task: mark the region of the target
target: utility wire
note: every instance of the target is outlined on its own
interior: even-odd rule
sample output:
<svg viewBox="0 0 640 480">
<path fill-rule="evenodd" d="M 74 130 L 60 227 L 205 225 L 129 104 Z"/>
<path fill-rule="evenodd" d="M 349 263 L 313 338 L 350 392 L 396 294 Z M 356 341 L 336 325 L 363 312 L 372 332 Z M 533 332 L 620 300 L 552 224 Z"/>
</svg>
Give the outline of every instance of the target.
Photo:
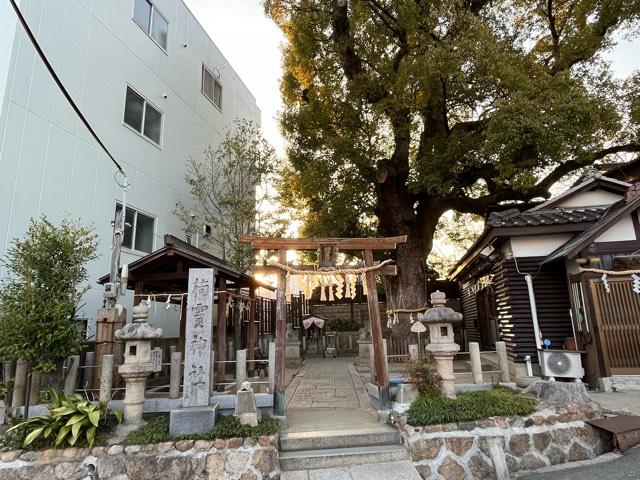
<svg viewBox="0 0 640 480">
<path fill-rule="evenodd" d="M 9 0 L 20 22 L 36 51 L 53 79 L 68 102 L 92 136 L 114 164 L 120 173 L 126 177 L 124 170 L 107 148 L 77 105 L 48 60 L 20 10 L 15 0 Z"/>
</svg>

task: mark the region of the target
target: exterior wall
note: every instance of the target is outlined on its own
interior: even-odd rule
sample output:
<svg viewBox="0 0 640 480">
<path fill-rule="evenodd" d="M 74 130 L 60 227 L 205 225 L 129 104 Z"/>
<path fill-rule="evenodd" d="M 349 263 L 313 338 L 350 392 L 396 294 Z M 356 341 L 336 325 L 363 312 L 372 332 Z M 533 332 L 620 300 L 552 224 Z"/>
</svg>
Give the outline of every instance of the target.
<svg viewBox="0 0 640 480">
<path fill-rule="evenodd" d="M 570 308 L 568 288 L 563 265 L 557 263 L 538 267 L 542 258 L 518 259 L 517 269 L 513 258 L 494 265 L 493 287 L 495 291 L 500 335 L 502 341 L 506 342 L 509 356 L 516 362 L 523 363 L 525 355 L 531 355 L 533 362 L 537 361 L 537 355 L 528 290 L 523 273 L 529 273 L 534 277 L 533 283 L 540 329 L 543 338 L 549 338 L 554 348 L 561 347 L 565 339 L 573 334 L 569 312 Z"/>
<path fill-rule="evenodd" d="M 211 68 L 225 64 L 226 60 L 182 1 L 158 0 L 154 2 L 169 22 L 168 44 L 166 53 L 132 20 L 133 0 L 98 1 L 76 0 L 44 2 L 22 0 L 21 4 L 24 14 L 52 64 L 85 115 L 129 176 L 128 206 L 155 217 L 154 250 L 162 246 L 162 235 L 170 233 L 182 238 L 183 227 L 172 211 L 177 202 L 190 203 L 190 195 L 184 177 L 186 163 L 190 157 L 198 159 L 209 145 L 216 145 L 235 118 L 245 118 L 259 124 L 260 112 L 252 95 L 230 65 L 220 69 L 223 90 L 222 111 L 214 106 L 201 92 L 201 70 L 203 62 Z M 79 315 L 92 319 L 102 302 L 102 289 L 94 281 L 108 270 L 115 202 L 121 199 L 121 189 L 114 180 L 115 168 L 81 124 L 52 81 L 20 26 L 16 26 L 15 16 L 8 2 L 3 2 L 0 9 L 0 43 L 5 46 L 0 53 L 0 255 L 4 254 L 12 239 L 22 236 L 30 218 L 45 215 L 55 223 L 67 217 L 94 226 L 100 240 L 100 259 L 90 265 L 91 289 L 85 298 L 86 304 Z M 163 112 L 162 147 L 156 146 L 123 124 L 126 86 L 131 86 Z M 164 328 L 167 336 L 177 335 L 177 324 L 169 321 L 176 315 L 159 308 L 154 323 Z M 143 255 L 133 251 L 123 253 L 122 263 L 128 263 Z M 124 306 L 132 305 L 129 297 Z"/>
<path fill-rule="evenodd" d="M 621 195 L 597 188 L 597 190 L 587 191 L 579 193 L 559 203 L 557 207 L 563 207 L 567 208 L 572 207 L 584 207 L 608 205 L 613 204 L 624 197 Z"/>
<path fill-rule="evenodd" d="M 520 237 L 511 237 L 510 243 L 513 256 L 518 257 L 538 257 L 550 254 L 573 237 L 571 234 L 559 234 L 557 235 L 543 235 Z"/>
<path fill-rule="evenodd" d="M 632 214 L 624 216 L 605 231 L 605 232 L 595 239 L 595 242 L 624 241 L 636 240 L 636 236 L 632 218 L 631 215 L 638 215 L 634 211 Z"/>
</svg>

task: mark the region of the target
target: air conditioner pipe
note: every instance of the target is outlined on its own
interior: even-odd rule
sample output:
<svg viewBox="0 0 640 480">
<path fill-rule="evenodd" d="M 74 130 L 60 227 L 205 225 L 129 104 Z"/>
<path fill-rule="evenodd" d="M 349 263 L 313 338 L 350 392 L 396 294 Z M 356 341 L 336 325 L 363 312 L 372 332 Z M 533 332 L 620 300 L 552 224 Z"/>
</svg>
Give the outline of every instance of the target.
<svg viewBox="0 0 640 480">
<path fill-rule="evenodd" d="M 527 371 L 527 375 L 528 377 L 532 377 L 533 375 L 531 359 L 531 356 L 526 354 L 525 359 Z"/>
<path fill-rule="evenodd" d="M 532 281 L 532 278 L 530 274 L 525 274 L 525 279 L 527 286 L 528 292 L 531 311 L 536 347 L 537 350 L 541 350 L 542 348 L 541 336 L 539 327 L 535 297 Z"/>
</svg>

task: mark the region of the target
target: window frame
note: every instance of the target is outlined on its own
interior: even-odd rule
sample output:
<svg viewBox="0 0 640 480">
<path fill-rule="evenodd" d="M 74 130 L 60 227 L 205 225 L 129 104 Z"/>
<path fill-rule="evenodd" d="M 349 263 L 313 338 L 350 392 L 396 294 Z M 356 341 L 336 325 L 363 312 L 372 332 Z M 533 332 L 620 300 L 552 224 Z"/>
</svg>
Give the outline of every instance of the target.
<svg viewBox="0 0 640 480">
<path fill-rule="evenodd" d="M 126 209 L 132 211 L 134 219 L 131 228 L 132 234 L 131 243 L 131 247 L 128 247 L 123 244 L 121 246 L 122 249 L 127 252 L 142 255 L 147 255 L 154 252 L 157 222 L 156 224 L 157 217 L 139 209 L 127 205 Z M 137 233 L 138 214 L 140 214 L 151 219 L 153 223 L 151 251 L 149 253 L 135 248 L 135 244 Z M 115 203 L 114 217 L 115 219 L 115 214 L 118 208 L 122 209 L 122 203 L 117 199 Z M 126 210 L 124 213 L 126 222 Z M 124 241 L 124 235 L 123 237 L 123 243 Z"/>
<path fill-rule="evenodd" d="M 222 108 L 224 87 L 222 83 L 211 70 L 207 67 L 205 63 L 202 63 L 201 82 L 201 93 L 222 113 Z M 213 89 L 212 94 L 213 98 L 210 98 L 204 90 L 204 83 L 205 71 L 210 74 L 213 80 Z M 215 97 L 215 90 L 216 82 L 220 87 L 221 92 L 220 97 L 220 105 L 216 104 L 214 99 Z"/>
<path fill-rule="evenodd" d="M 132 0 L 132 10 L 131 17 L 135 24 L 138 25 L 149 38 L 168 56 L 169 33 L 169 29 L 170 23 L 168 19 L 156 5 L 153 0 L 141 0 L 143 1 L 147 1 L 151 6 L 150 16 L 149 20 L 148 31 L 146 27 L 141 25 L 135 18 L 135 5 L 137 0 Z M 167 25 L 167 45 L 164 47 L 153 37 L 151 33 L 153 29 L 154 12 L 157 12 L 165 21 Z"/>
<path fill-rule="evenodd" d="M 153 103 L 150 101 L 136 89 L 128 83 L 126 84 L 124 108 L 126 112 L 126 102 L 128 89 L 130 89 L 143 100 L 143 104 L 141 124 L 141 131 L 139 131 L 125 121 L 125 113 L 123 110 L 123 125 L 136 134 L 161 150 L 162 150 L 163 146 L 164 123 L 165 117 L 165 113 Z M 160 142 L 158 143 L 144 134 L 147 104 L 149 105 L 160 114 Z"/>
</svg>

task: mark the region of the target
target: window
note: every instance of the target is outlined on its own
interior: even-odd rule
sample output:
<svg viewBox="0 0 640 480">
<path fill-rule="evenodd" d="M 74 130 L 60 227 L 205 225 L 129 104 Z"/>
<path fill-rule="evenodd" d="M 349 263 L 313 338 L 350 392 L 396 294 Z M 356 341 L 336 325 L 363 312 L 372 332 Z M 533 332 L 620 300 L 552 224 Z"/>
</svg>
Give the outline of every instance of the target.
<svg viewBox="0 0 640 480">
<path fill-rule="evenodd" d="M 202 91 L 207 98 L 216 106 L 221 110 L 222 104 L 222 85 L 215 77 L 207 67 L 203 65 L 202 68 Z"/>
<path fill-rule="evenodd" d="M 153 243 L 155 222 L 154 218 L 127 206 L 126 211 L 124 237 L 122 243 L 122 247 L 146 253 L 152 252 L 153 248 Z M 122 205 L 117 202 L 115 212 L 116 220 L 122 209 Z"/>
<path fill-rule="evenodd" d="M 159 146 L 161 142 L 162 124 L 162 113 L 159 111 L 131 88 L 127 86 L 124 117 L 124 123 L 136 131 Z"/>
<path fill-rule="evenodd" d="M 133 19 L 147 34 L 151 36 L 158 45 L 165 51 L 167 47 L 168 27 L 168 22 L 152 2 L 148 0 L 134 0 L 134 6 Z"/>
</svg>

